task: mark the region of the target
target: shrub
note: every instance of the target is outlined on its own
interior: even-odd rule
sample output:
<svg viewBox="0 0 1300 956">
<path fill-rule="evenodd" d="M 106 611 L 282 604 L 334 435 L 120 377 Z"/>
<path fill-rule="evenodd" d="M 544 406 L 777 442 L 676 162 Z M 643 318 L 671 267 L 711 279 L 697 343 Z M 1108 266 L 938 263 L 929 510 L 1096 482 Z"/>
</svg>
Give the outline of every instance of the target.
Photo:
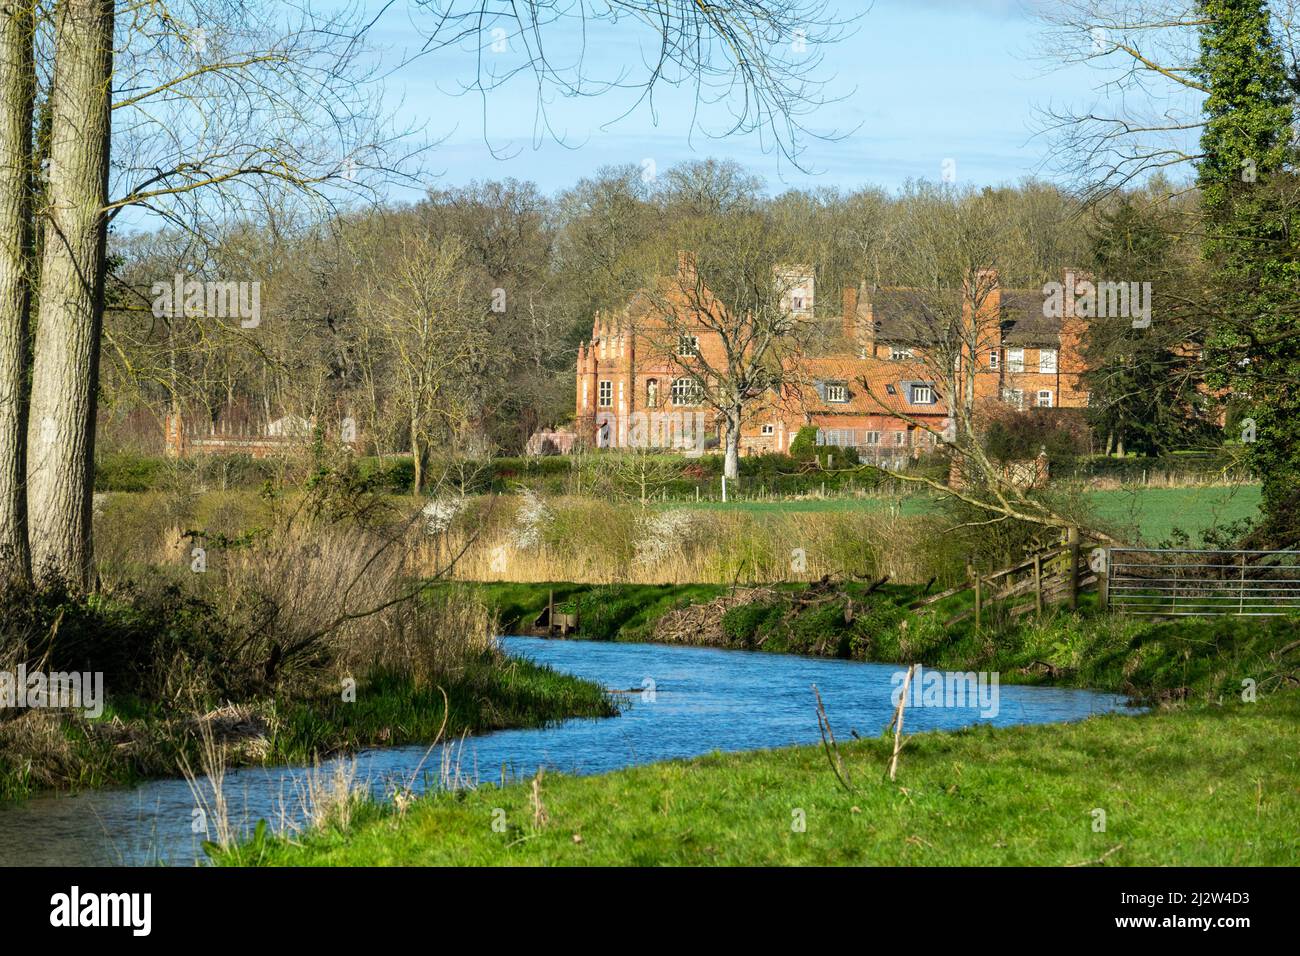
<svg viewBox="0 0 1300 956">
<path fill-rule="evenodd" d="M 754 646 L 759 634 L 779 613 L 781 605 L 776 603 L 766 603 L 759 600 L 750 603 L 733 606 L 724 613 L 721 624 L 723 631 L 729 642 L 737 646 L 748 647 Z"/>
<path fill-rule="evenodd" d="M 810 425 L 801 427 L 789 447 L 789 453 L 792 458 L 803 461 L 811 460 L 819 450 L 816 441 L 818 428 Z"/>
<path fill-rule="evenodd" d="M 97 491 L 142 492 L 158 489 L 164 486 L 165 480 L 172 470 L 171 463 L 167 459 L 124 452 L 103 455 L 96 463 L 94 486 Z"/>
</svg>

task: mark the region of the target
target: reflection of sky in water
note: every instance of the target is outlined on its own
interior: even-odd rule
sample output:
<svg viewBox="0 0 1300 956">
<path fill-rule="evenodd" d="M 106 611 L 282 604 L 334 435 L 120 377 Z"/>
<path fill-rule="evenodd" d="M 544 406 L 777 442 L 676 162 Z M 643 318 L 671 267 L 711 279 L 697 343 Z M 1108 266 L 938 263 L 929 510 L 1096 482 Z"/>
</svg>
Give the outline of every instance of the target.
<svg viewBox="0 0 1300 956">
<path fill-rule="evenodd" d="M 540 764 L 553 771 L 591 775 L 632 764 L 699 755 L 714 750 L 749 750 L 820 741 L 811 686 L 817 684 L 837 738 L 878 735 L 891 718 L 894 666 L 781 655 L 653 645 L 504 638 L 508 650 L 623 692 L 624 712 L 620 717 L 602 720 L 572 720 L 550 728 L 502 731 L 449 744 L 448 759 L 467 780 L 494 784 L 503 777 L 531 776 Z M 200 838 L 191 832 L 195 800 L 184 780 L 159 780 L 133 789 L 44 797 L 0 809 L 0 865 L 189 863 L 201 856 Z M 985 721 L 977 708 L 913 708 L 910 699 L 905 725 L 908 732 L 957 727 L 982 721 L 995 725 L 1068 721 L 1126 708 L 1123 697 L 1082 690 L 1000 686 L 999 714 Z M 225 789 L 233 823 L 248 828 L 264 817 L 273 826 L 300 818 L 304 787 L 301 768 L 273 767 L 228 771 Z M 438 781 L 443 748 L 402 747 L 367 751 L 356 757 L 356 776 L 380 796 L 418 775 L 416 790 Z"/>
</svg>

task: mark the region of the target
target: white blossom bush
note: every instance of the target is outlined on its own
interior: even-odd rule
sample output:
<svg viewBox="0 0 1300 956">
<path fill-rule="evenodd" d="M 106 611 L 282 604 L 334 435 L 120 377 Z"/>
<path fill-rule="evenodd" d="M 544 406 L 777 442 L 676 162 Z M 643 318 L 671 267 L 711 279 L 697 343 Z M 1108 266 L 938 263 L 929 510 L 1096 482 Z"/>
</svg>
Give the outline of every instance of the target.
<svg viewBox="0 0 1300 956">
<path fill-rule="evenodd" d="M 425 533 L 430 536 L 439 534 L 448 530 L 454 520 L 466 507 L 467 500 L 461 496 L 441 499 L 434 499 L 427 503 L 422 510 L 422 515 L 425 519 Z"/>
<path fill-rule="evenodd" d="M 525 488 L 522 493 L 522 501 L 516 516 L 516 524 L 512 534 L 512 542 L 517 549 L 524 550 L 534 549 L 541 544 L 546 530 L 554 519 L 553 513 L 535 492 Z"/>
<path fill-rule="evenodd" d="M 670 556 L 683 550 L 693 537 L 696 529 L 696 515 L 686 509 L 673 509 L 647 515 L 640 520 L 641 535 L 636 544 L 635 563 L 642 565 L 657 565 Z"/>
</svg>

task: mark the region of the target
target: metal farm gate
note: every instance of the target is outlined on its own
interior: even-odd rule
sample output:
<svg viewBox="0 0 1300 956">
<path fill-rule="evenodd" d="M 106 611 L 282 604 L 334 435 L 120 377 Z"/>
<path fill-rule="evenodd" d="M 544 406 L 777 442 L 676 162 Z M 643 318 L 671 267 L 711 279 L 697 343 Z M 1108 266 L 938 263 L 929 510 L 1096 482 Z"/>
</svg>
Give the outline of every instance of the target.
<svg viewBox="0 0 1300 956">
<path fill-rule="evenodd" d="M 1300 551 L 1269 551 L 1105 548 L 1105 571 L 1098 576 L 1104 605 L 1112 610 L 1133 615 L 1176 616 L 1237 615 L 1250 616 L 1276 616 L 1300 611 Z"/>
</svg>

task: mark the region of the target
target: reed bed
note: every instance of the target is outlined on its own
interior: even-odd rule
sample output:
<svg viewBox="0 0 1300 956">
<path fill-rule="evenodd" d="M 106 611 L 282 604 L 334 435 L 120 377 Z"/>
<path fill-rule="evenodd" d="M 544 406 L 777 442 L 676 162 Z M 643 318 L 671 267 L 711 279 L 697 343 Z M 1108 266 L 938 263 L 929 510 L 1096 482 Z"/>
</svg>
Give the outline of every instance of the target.
<svg viewBox="0 0 1300 956">
<path fill-rule="evenodd" d="M 427 576 L 446 565 L 449 554 L 461 554 L 450 575 L 460 580 L 534 582 L 553 581 L 600 584 L 770 583 L 846 576 L 887 577 L 899 583 L 922 583 L 933 577 L 947 579 L 961 564 L 943 545 L 935 517 L 901 515 L 897 508 L 812 512 L 757 511 L 638 506 L 567 496 L 544 501 L 525 495 L 471 502 L 447 529 L 428 537 L 412 556 L 415 573 Z"/>
</svg>

